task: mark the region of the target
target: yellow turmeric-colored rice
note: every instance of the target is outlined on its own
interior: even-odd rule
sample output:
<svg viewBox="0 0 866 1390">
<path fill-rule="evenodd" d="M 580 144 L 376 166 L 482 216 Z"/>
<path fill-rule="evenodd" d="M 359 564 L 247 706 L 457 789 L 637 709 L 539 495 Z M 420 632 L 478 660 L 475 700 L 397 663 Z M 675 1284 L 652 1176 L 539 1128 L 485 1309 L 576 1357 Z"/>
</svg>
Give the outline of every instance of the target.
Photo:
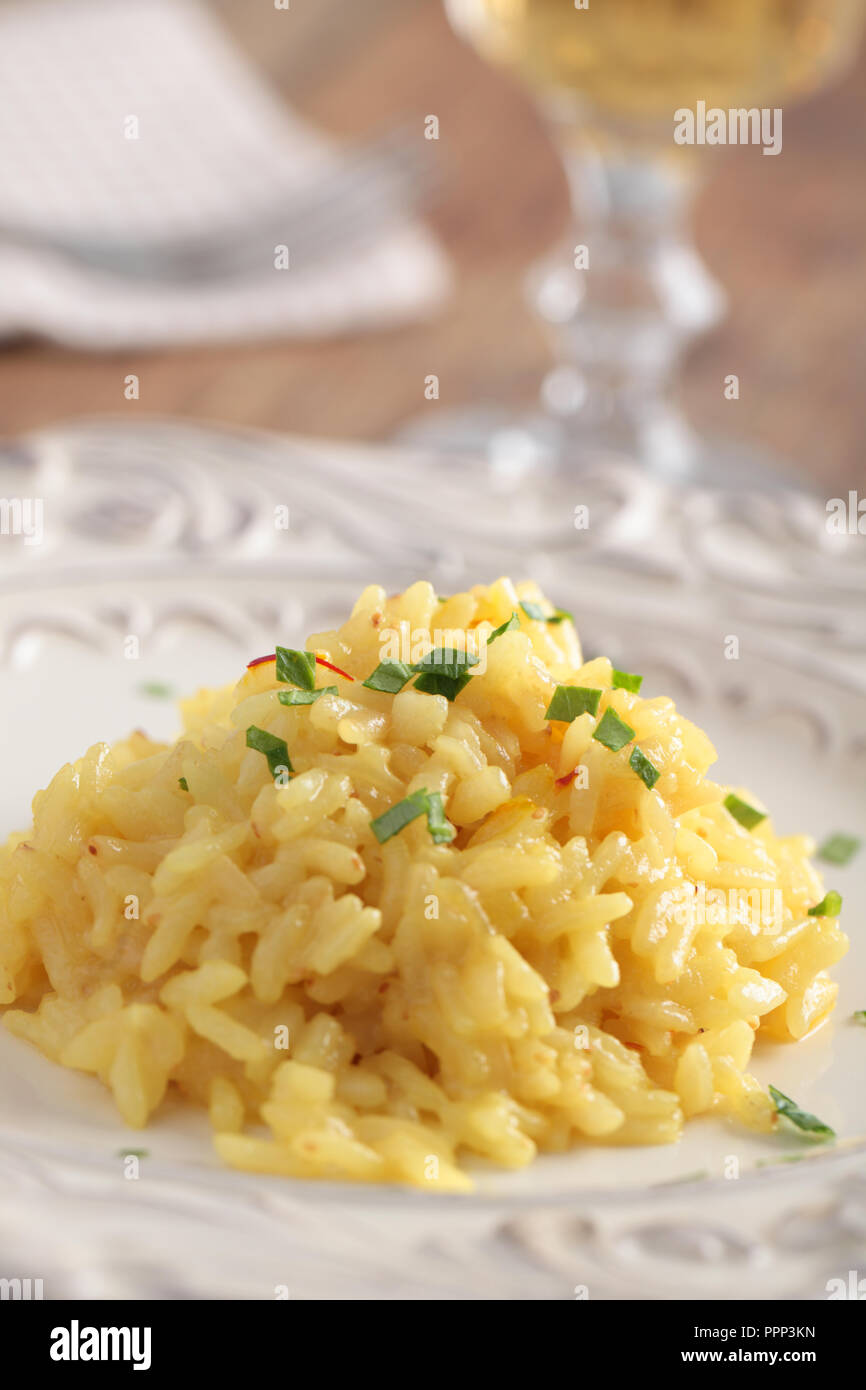
<svg viewBox="0 0 866 1390">
<path fill-rule="evenodd" d="M 778 838 L 766 817 L 749 829 L 725 805 L 726 791 L 705 778 L 715 753 L 708 739 L 664 697 L 643 698 L 603 657 L 583 664 L 575 628 L 531 585 L 502 581 L 442 600 L 422 581 L 395 598 L 368 587 L 341 629 L 309 637 L 316 686 L 330 689 L 308 703 L 281 704 L 280 693 L 303 690 L 310 665 L 291 668 L 295 683 L 272 660 L 250 667 L 235 688 L 201 692 L 184 705 L 185 733 L 169 746 L 137 733 L 113 748 L 99 744 L 34 797 L 32 830 L 14 836 L 0 856 L 0 997 L 6 1026 L 60 1064 L 99 1075 L 129 1126 L 143 1127 L 170 1087 L 210 1111 L 218 1154 L 237 1168 L 297 1176 L 408 1183 L 442 1191 L 472 1186 L 460 1163 L 472 1154 L 510 1168 L 581 1143 L 656 1144 L 676 1140 L 685 1118 L 714 1110 L 764 1130 L 775 1123 L 775 1107 L 746 1069 L 757 1031 L 796 1041 L 827 1017 L 836 995 L 826 972 L 848 946 L 833 917 L 808 915 L 823 892 L 805 837 Z M 391 691 L 362 685 L 380 663 L 402 660 L 407 672 L 389 665 Z M 558 686 L 577 687 L 576 706 L 547 715 Z M 601 720 L 631 735 L 620 749 L 600 739 Z M 464 681 L 454 675 L 455 652 L 464 654 Z M 419 662 L 434 675 L 417 689 Z"/>
</svg>

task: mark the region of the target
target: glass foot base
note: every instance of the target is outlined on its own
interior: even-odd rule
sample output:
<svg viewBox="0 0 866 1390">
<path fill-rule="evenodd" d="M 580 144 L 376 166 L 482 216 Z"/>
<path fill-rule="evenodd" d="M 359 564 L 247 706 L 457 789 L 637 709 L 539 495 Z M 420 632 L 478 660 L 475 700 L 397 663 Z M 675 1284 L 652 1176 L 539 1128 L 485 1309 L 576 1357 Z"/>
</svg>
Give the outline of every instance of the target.
<svg viewBox="0 0 866 1390">
<path fill-rule="evenodd" d="M 407 421 L 392 437 L 392 442 L 404 446 L 488 461 L 491 481 L 501 480 L 506 486 L 538 471 L 576 473 L 607 456 L 641 463 L 648 474 L 682 486 L 708 486 L 716 489 L 773 491 L 793 487 L 810 489 L 811 485 L 793 466 L 751 443 L 724 438 L 697 436 L 677 415 L 665 415 L 643 429 L 640 438 L 619 438 L 603 428 L 584 428 L 540 411 L 510 412 L 495 406 L 481 406 L 445 411 L 433 411 Z"/>
</svg>

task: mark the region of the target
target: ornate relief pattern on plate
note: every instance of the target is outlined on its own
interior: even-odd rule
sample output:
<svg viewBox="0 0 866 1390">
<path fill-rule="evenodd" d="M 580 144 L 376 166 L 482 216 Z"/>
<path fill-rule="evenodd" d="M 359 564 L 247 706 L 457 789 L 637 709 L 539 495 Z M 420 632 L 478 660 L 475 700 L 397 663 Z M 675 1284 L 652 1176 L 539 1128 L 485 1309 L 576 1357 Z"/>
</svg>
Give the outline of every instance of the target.
<svg viewBox="0 0 866 1390">
<path fill-rule="evenodd" d="M 274 630 L 316 631 L 338 614 L 362 583 L 381 580 L 394 588 L 423 575 L 444 588 L 506 571 L 531 574 L 578 613 L 586 650 L 605 650 L 693 700 L 735 710 L 756 729 L 785 720 L 796 756 L 819 753 L 832 766 L 866 768 L 862 713 L 866 681 L 866 538 L 828 536 L 823 502 L 795 494 L 747 498 L 675 490 L 616 462 L 567 479 L 543 478 L 491 485 L 479 507 L 479 477 L 471 466 L 363 449 L 153 421 L 86 423 L 32 437 L 0 456 L 0 493 L 45 499 L 45 545 L 28 550 L 12 538 L 0 548 L 0 671 L 26 667 L 33 640 L 59 631 L 91 655 L 111 651 L 124 632 L 158 633 L 174 624 L 204 627 L 246 652 L 268 642 Z M 7 1114 L 0 1118 L 0 1236 L 6 1276 L 43 1277 L 47 1297 L 272 1297 L 280 1284 L 294 1297 L 555 1298 L 598 1297 L 826 1297 L 826 1283 L 866 1264 L 866 1179 L 859 1145 L 751 1173 L 739 1182 L 705 1178 L 620 1191 L 510 1194 L 501 1185 L 475 1199 L 431 1199 L 403 1193 L 310 1188 L 153 1158 L 140 1182 L 124 1182 L 111 1155 L 100 1158 L 55 1133 L 31 1134 Z M 748 681 L 707 658 L 732 626 L 750 656 Z M 274 527 L 275 506 L 290 509 L 289 531 Z M 576 506 L 589 507 L 590 528 L 574 529 Z"/>
</svg>

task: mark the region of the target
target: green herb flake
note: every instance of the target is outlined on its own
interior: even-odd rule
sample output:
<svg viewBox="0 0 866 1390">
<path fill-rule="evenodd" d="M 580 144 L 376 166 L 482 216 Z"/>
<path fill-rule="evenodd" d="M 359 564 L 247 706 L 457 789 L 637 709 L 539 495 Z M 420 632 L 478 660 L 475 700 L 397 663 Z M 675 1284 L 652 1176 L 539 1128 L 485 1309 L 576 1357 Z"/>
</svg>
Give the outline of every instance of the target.
<svg viewBox="0 0 866 1390">
<path fill-rule="evenodd" d="M 651 1184 L 652 1188 L 662 1188 L 695 1182 L 704 1180 L 710 1176 L 709 1170 L 705 1169 L 697 1169 L 669 1179 L 665 1179 Z"/>
<path fill-rule="evenodd" d="M 471 671 L 467 669 L 479 664 L 480 658 L 465 650 L 441 647 L 434 648 L 412 667 L 413 672 L 418 673 L 413 687 L 425 693 L 442 695 L 451 703 L 471 679 Z"/>
<path fill-rule="evenodd" d="M 526 616 L 533 621 L 538 621 L 553 625 L 557 625 L 566 620 L 573 622 L 573 615 L 567 610 L 556 608 L 553 614 L 547 615 L 539 604 L 531 601 L 520 600 L 519 605 Z"/>
<path fill-rule="evenodd" d="M 489 634 L 487 641 L 488 646 L 495 640 L 506 632 L 513 630 L 519 630 L 519 616 L 514 610 L 508 619 Z"/>
<path fill-rule="evenodd" d="M 179 777 L 178 780 L 178 785 L 184 792 L 188 792 L 189 788 L 187 780 L 185 777 Z"/>
<path fill-rule="evenodd" d="M 519 605 L 526 616 L 531 620 L 545 622 L 548 620 L 548 616 L 543 610 L 539 604 L 529 601 L 520 600 Z"/>
<path fill-rule="evenodd" d="M 134 1157 L 138 1159 L 149 1157 L 150 1151 L 146 1149 L 122 1149 L 117 1151 L 117 1156 L 123 1158 Z"/>
<path fill-rule="evenodd" d="M 456 837 L 456 831 L 454 827 L 445 817 L 441 794 L 437 792 L 427 794 L 427 816 L 428 828 L 434 844 L 449 843 Z"/>
<path fill-rule="evenodd" d="M 803 1133 L 808 1135 L 818 1142 L 826 1142 L 835 1138 L 835 1132 L 814 1115 L 799 1108 L 796 1103 L 770 1084 L 768 1091 L 778 1114 Z"/>
<path fill-rule="evenodd" d="M 414 820 L 426 813 L 426 793 L 415 792 L 391 807 L 381 815 L 371 820 L 370 825 L 379 843 L 384 843 L 400 832 Z"/>
<path fill-rule="evenodd" d="M 149 698 L 158 699 L 171 699 L 175 697 L 175 689 L 169 684 L 157 681 L 145 681 L 138 685 L 137 690 L 139 694 Z"/>
<path fill-rule="evenodd" d="M 426 815 L 429 832 L 434 843 L 447 843 L 455 838 L 456 832 L 453 826 L 446 820 L 440 792 L 429 793 L 423 788 L 410 795 L 370 822 L 373 831 L 379 843 L 384 843 L 422 815 Z"/>
<path fill-rule="evenodd" d="M 545 718 L 570 723 L 585 712 L 596 716 L 602 692 L 600 689 L 562 685 L 557 685 L 545 714 Z"/>
<path fill-rule="evenodd" d="M 411 668 L 419 675 L 430 673 L 444 676 L 452 680 L 460 679 L 469 667 L 479 664 L 479 658 L 470 652 L 459 649 L 441 647 L 434 648 Z"/>
<path fill-rule="evenodd" d="M 430 671 L 419 676 L 414 683 L 414 688 L 426 693 L 443 695 L 449 702 L 453 702 L 457 695 L 468 683 L 471 678 L 470 674 L 466 672 L 456 678 Z"/>
<path fill-rule="evenodd" d="M 766 818 L 767 813 L 757 809 L 730 792 L 725 798 L 723 803 L 735 820 L 745 828 L 751 830 Z"/>
<path fill-rule="evenodd" d="M 852 1017 L 855 1022 L 862 1025 L 866 1025 L 866 1009 L 855 1011 Z"/>
<path fill-rule="evenodd" d="M 754 1166 L 757 1169 L 801 1162 L 807 1157 L 803 1154 L 792 1154 L 768 1159 L 757 1159 Z"/>
<path fill-rule="evenodd" d="M 632 769 L 642 780 L 648 789 L 652 789 L 660 776 L 660 772 L 636 745 L 629 758 L 629 764 Z"/>
<path fill-rule="evenodd" d="M 297 686 L 306 690 L 314 690 L 316 681 L 316 660 L 315 653 L 276 646 L 276 679 L 281 682 Z"/>
<path fill-rule="evenodd" d="M 380 663 L 371 674 L 363 683 L 363 687 L 390 694 L 395 694 L 402 690 L 413 674 L 413 668 L 404 662 L 387 660 Z"/>
<path fill-rule="evenodd" d="M 643 679 L 642 675 L 625 672 L 617 669 L 612 669 L 612 689 L 620 688 L 635 694 L 639 693 L 642 685 Z"/>
<path fill-rule="evenodd" d="M 818 857 L 825 861 L 840 866 L 846 865 L 860 850 L 862 841 L 857 837 L 842 833 L 838 833 L 829 837 L 819 848 L 817 852 Z"/>
<path fill-rule="evenodd" d="M 838 917 L 842 906 L 842 896 L 836 891 L 830 889 L 819 903 L 808 909 L 808 915 L 815 917 Z"/>
<path fill-rule="evenodd" d="M 593 734 L 593 738 L 614 752 L 619 750 L 635 737 L 635 730 L 621 719 L 612 709 L 608 707 Z"/>
<path fill-rule="evenodd" d="M 278 692 L 278 702 L 286 706 L 308 706 L 316 702 L 322 695 L 329 694 L 338 695 L 340 690 L 335 686 L 327 686 L 312 690 L 292 689 Z"/>
<path fill-rule="evenodd" d="M 265 755 L 272 777 L 276 777 L 284 770 L 291 775 L 293 771 L 286 742 L 274 735 L 256 726 L 250 726 L 246 732 L 246 746 L 260 752 Z"/>
</svg>

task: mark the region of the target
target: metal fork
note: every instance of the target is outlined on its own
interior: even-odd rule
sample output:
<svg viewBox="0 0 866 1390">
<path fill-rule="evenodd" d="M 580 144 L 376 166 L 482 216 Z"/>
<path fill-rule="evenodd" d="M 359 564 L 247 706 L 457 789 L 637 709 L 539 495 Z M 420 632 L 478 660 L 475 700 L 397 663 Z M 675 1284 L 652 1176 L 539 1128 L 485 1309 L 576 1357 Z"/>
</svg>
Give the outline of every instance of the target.
<svg viewBox="0 0 866 1390">
<path fill-rule="evenodd" d="M 387 225 L 419 207 L 436 185 L 435 169 L 428 142 L 399 132 L 359 148 L 358 152 L 340 155 L 338 164 L 311 184 L 289 192 L 254 215 L 214 231 L 139 241 L 27 230 L 0 223 L 0 242 L 48 250 L 82 266 L 122 277 L 166 283 L 198 282 L 272 273 L 276 247 L 287 246 L 291 268 L 305 267 L 339 252 L 348 254 L 371 242 Z"/>
</svg>

